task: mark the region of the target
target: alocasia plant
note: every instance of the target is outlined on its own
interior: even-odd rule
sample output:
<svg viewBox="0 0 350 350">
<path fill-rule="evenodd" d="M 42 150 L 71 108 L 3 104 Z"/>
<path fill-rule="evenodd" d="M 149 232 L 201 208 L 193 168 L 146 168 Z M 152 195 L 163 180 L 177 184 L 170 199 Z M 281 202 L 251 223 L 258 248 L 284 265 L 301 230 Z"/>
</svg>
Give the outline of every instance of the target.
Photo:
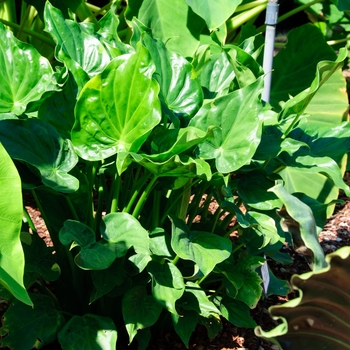
<svg viewBox="0 0 350 350">
<path fill-rule="evenodd" d="M 5 241 L 1 246 L 0 282 L 8 289 L 0 291 L 1 298 L 13 301 L 6 312 L 1 330 L 3 346 L 18 349 L 39 348 L 57 338 L 63 349 L 115 348 L 118 337 L 117 329 L 125 327 L 130 343 L 138 340 L 140 350 L 147 346 L 153 325 L 171 324 L 187 346 L 197 323 L 205 325 L 211 338 L 221 330 L 221 316 L 237 326 L 256 327 L 248 312 L 256 306 L 262 294 L 260 267 L 269 259 L 287 262 L 289 257 L 279 251 L 286 241 L 306 257 L 315 270 L 321 270 L 326 264 L 316 237 L 340 188 L 350 195 L 350 190 L 342 180 L 341 161 L 349 150 L 349 124 L 342 118 L 346 108 L 346 96 L 332 85 L 336 81 L 338 87 L 345 87 L 338 74 L 347 55 L 344 48 L 336 56 L 315 27 L 306 26 L 290 32 L 286 53 L 293 51 L 300 37 L 304 39 L 297 67 L 290 65 L 293 81 L 285 81 L 277 55 L 271 105 L 261 101 L 264 73 L 260 64 L 262 36 L 248 27 L 235 42 L 226 37 L 223 25 L 235 10 L 241 10 L 239 2 L 221 1 L 204 9 L 198 1 L 146 1 L 129 1 L 124 16 L 115 14 L 119 5 L 115 4 L 98 20 L 80 22 L 46 1 L 42 15 L 46 30 L 56 44 L 55 59 L 52 64 L 29 45 L 21 43 L 4 27 L 0 27 L 0 67 L 3 72 L 4 89 L 0 103 L 1 179 L 0 186 L 8 191 L 9 204 L 0 201 L 3 224 L 11 214 L 11 222 L 1 234 Z M 20 175 L 23 191 L 33 196 L 49 231 L 54 247 L 46 247 L 30 221 L 31 235 L 25 222 L 20 236 L 21 196 L 14 163 Z M 343 107 L 331 114 L 338 122 L 331 122 L 321 114 L 328 103 L 328 94 L 342 102 Z M 270 270 L 271 284 L 266 294 L 289 292 L 288 282 L 277 280 Z M 28 335 L 18 342 L 20 319 L 33 319 Z M 116 30 L 122 21 L 131 37 L 123 31 L 125 40 L 120 39 Z M 307 50 L 316 36 L 318 58 Z M 5 165 L 14 174 L 3 180 Z M 15 257 L 19 259 L 15 270 L 11 269 Z M 299 67 L 303 61 L 311 62 L 309 67 Z"/>
</svg>

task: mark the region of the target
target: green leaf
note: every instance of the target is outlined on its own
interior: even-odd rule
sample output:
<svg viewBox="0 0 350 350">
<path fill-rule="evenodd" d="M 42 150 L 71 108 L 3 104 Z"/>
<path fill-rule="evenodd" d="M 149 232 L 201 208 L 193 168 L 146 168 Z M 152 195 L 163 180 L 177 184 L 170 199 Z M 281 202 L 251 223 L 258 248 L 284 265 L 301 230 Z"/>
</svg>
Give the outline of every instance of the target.
<svg viewBox="0 0 350 350">
<path fill-rule="evenodd" d="M 206 104 L 202 107 L 194 118 L 192 118 L 189 125 L 194 126 L 205 131 L 210 127 L 217 126 L 213 131 L 214 136 L 210 138 L 198 145 L 198 157 L 206 159 L 215 159 L 216 168 L 219 172 L 226 173 L 232 172 L 249 163 L 259 144 L 261 135 L 262 126 L 259 118 L 259 114 L 262 109 L 259 97 L 262 91 L 263 83 L 262 77 L 254 82 L 254 83 L 215 100 L 211 104 Z"/>
<path fill-rule="evenodd" d="M 222 314 L 229 322 L 238 327 L 253 328 L 257 326 L 256 322 L 252 318 L 250 315 L 250 310 L 248 306 L 244 303 L 238 300 L 233 299 L 228 297 L 224 297 L 221 301 L 220 308 Z"/>
<path fill-rule="evenodd" d="M 59 232 L 59 239 L 63 245 L 68 245 L 72 243 L 71 249 L 78 245 L 81 249 L 74 259 L 75 263 L 82 269 L 95 270 L 102 270 L 108 268 L 118 256 L 116 249 L 114 246 L 103 240 L 96 242 L 95 234 L 90 227 L 80 222 L 72 220 L 66 220 L 63 227 Z"/>
<path fill-rule="evenodd" d="M 298 248 L 304 249 L 303 246 L 312 251 L 313 267 L 315 271 L 319 270 L 325 267 L 326 263 L 324 259 L 324 253 L 318 241 L 318 238 L 316 230 L 316 226 L 312 211 L 309 207 L 298 199 L 287 192 L 281 184 L 278 184 L 269 190 L 273 192 L 280 198 L 284 205 L 287 212 L 284 220 L 285 229 L 288 229 L 291 233 L 293 237 L 293 243 Z M 299 224 L 296 227 L 295 222 Z"/>
<path fill-rule="evenodd" d="M 117 213 L 111 213 L 105 216 L 102 221 L 100 230 L 102 235 L 108 242 L 114 246 L 118 257 L 124 256 L 129 248 L 133 247 L 136 252 L 139 253 L 148 255 L 150 254 L 149 247 L 149 239 L 148 232 L 143 228 L 138 220 L 128 213 L 122 212 Z"/>
<path fill-rule="evenodd" d="M 289 115 L 294 114 L 301 115 L 305 110 L 314 96 L 321 87 L 339 68 L 343 66 L 343 63 L 347 56 L 347 52 L 345 48 L 340 50 L 337 58 L 334 62 L 330 61 L 320 61 L 317 65 L 316 75 L 309 88 L 301 92 L 297 95 L 289 100 L 285 103 L 282 110 L 279 115 L 280 119 L 284 118 Z"/>
<path fill-rule="evenodd" d="M 40 173 L 42 181 L 45 185 L 60 192 L 68 193 L 75 192 L 79 186 L 79 181 L 68 173 L 78 162 L 78 158 L 74 151 L 70 140 L 64 140 L 59 136 L 54 128 L 45 122 L 31 118 L 26 120 L 4 120 L 0 121 L 0 140 L 12 158 L 24 161 L 38 169 Z"/>
<path fill-rule="evenodd" d="M 259 336 L 263 337 L 285 349 L 311 349 L 315 348 L 336 349 L 342 350 L 349 349 L 350 314 L 349 303 L 350 296 L 349 273 L 349 268 L 350 262 L 349 255 L 350 251 L 349 247 L 343 247 L 332 254 L 327 255 L 326 259 L 329 265 L 320 270 L 293 276 L 291 282 L 294 289 L 298 290 L 298 297 L 282 305 L 273 306 L 269 310 L 274 319 L 278 319 L 282 321 L 280 325 L 268 332 L 264 331 L 259 327 L 255 329 L 255 334 Z"/>
<path fill-rule="evenodd" d="M 186 288 L 184 293 L 182 297 L 179 301 L 179 305 L 183 308 L 187 310 L 191 310 L 195 311 L 200 315 L 204 317 L 208 317 L 212 314 L 220 314 L 219 310 L 212 301 L 209 300 L 205 292 L 198 284 L 188 281 L 186 283 Z"/>
<path fill-rule="evenodd" d="M 72 128 L 75 120 L 74 115 L 74 107 L 76 102 L 77 94 L 77 87 L 74 79 L 70 77 L 60 92 L 56 92 L 52 95 L 43 101 L 39 108 L 38 114 L 38 118 L 45 121 L 54 127 L 59 134 L 64 140 L 70 138 L 70 131 Z"/>
<path fill-rule="evenodd" d="M 274 69 L 272 77 L 272 83 L 270 103 L 277 109 L 280 101 L 287 101 L 290 95 L 294 97 L 304 90 L 310 87 L 315 75 L 316 68 L 320 61 L 331 60 L 336 60 L 336 55 L 333 49 L 329 46 L 320 30 L 315 25 L 307 24 L 291 30 L 288 34 L 288 41 L 285 49 L 279 51 L 274 60 Z M 288 59 L 293 56 L 293 60 Z"/>
<path fill-rule="evenodd" d="M 117 336 L 117 332 L 114 323 L 110 318 L 92 314 L 86 314 L 82 316 L 73 316 L 58 333 L 58 338 L 63 350 L 76 350 L 95 349 L 108 350 L 116 348 Z"/>
<path fill-rule="evenodd" d="M 87 79 L 101 72 L 110 61 L 109 55 L 100 41 L 82 26 L 78 23 L 64 18 L 62 13 L 59 9 L 55 8 L 48 2 L 46 2 L 44 12 L 45 30 L 51 34 L 57 46 L 58 59 L 66 63 L 68 67 L 74 75 L 75 69 L 82 69 L 87 75 Z M 73 64 L 69 62 L 73 60 Z M 79 88 L 83 88 L 78 84 Z"/>
<path fill-rule="evenodd" d="M 25 110 L 27 106 L 30 102 L 39 100 L 45 92 L 59 89 L 56 84 L 52 68 L 48 60 L 40 55 L 32 46 L 19 41 L 13 37 L 12 32 L 6 30 L 4 26 L 0 23 L 0 68 L 1 74 L 0 97 L 0 113 L 11 112 L 17 115 L 21 115 Z"/>
<path fill-rule="evenodd" d="M 201 86 L 198 80 L 192 78 L 192 66 L 182 55 L 168 51 L 165 46 L 161 41 L 156 41 L 149 35 L 145 33 L 143 37 L 143 43 L 149 51 L 156 68 L 154 75 L 154 79 L 160 84 L 160 98 L 162 102 L 166 107 L 164 111 L 170 111 L 178 117 L 182 116 L 189 117 L 193 116 L 198 111 L 203 101 L 203 94 Z"/>
<path fill-rule="evenodd" d="M 145 0 L 142 3 L 138 13 L 136 16 L 141 22 L 152 30 L 152 37 L 165 43 L 168 50 L 178 53 L 185 57 L 192 57 L 198 46 L 199 42 L 199 36 L 205 25 L 204 21 L 199 16 L 195 14 L 185 1 L 179 0 L 175 0 L 170 2 L 166 0 Z M 171 25 L 171 23 L 176 23 L 176 25 Z"/>
<path fill-rule="evenodd" d="M 229 92 L 229 89 L 235 76 L 232 66 L 225 52 L 222 52 L 217 54 L 212 54 L 206 64 L 203 68 L 200 73 L 200 79 L 204 92 L 205 98 L 211 99 L 225 95 Z"/>
<path fill-rule="evenodd" d="M 152 78 L 154 66 L 146 49 L 139 44 L 136 54 L 123 55 L 115 59 L 107 66 L 103 72 L 92 79 L 86 84 L 80 95 L 75 108 L 76 121 L 72 131 L 72 141 L 79 155 L 83 158 L 89 160 L 101 160 L 120 152 L 137 152 L 151 131 L 161 121 L 160 108 L 160 103 L 157 96 L 159 89 L 158 85 Z"/>
<path fill-rule="evenodd" d="M 196 231 L 190 231 L 185 223 L 177 218 L 171 218 L 172 224 L 172 234 L 171 245 L 176 254 L 182 259 L 194 261 L 198 266 L 201 273 L 205 276 L 209 274 L 214 269 L 215 265 L 223 261 L 229 257 L 231 253 L 232 245 L 229 239 L 221 237 L 212 233 Z"/>
<path fill-rule="evenodd" d="M 270 180 L 261 172 L 254 171 L 246 174 L 241 178 L 239 180 L 237 186 L 238 193 L 241 199 L 251 207 L 255 209 L 262 210 L 270 210 L 281 207 L 281 201 L 277 197 L 277 196 L 270 192 L 267 192 L 268 189 L 272 187 L 274 183 Z"/>
<path fill-rule="evenodd" d="M 57 334 L 64 324 L 65 320 L 61 312 L 56 310 L 52 299 L 44 295 L 31 293 L 30 297 L 34 303 L 34 307 L 26 305 L 19 301 L 14 300 L 5 313 L 3 323 L 1 330 L 2 335 L 6 334 L 1 341 L 1 346 L 22 350 L 35 348 L 39 349 L 56 340 Z"/>
<path fill-rule="evenodd" d="M 162 308 L 155 300 L 152 295 L 147 295 L 146 289 L 141 286 L 137 286 L 127 291 L 124 295 L 122 301 L 122 311 L 125 324 L 127 331 L 129 335 L 129 342 L 131 343 L 138 331 L 144 329 L 153 325 L 157 320 L 161 312 Z"/>
<path fill-rule="evenodd" d="M 124 262 L 122 258 L 115 260 L 107 269 L 96 271 L 91 271 L 91 277 L 94 287 L 90 297 L 90 303 L 91 303 L 108 293 L 116 286 L 118 286 L 122 284 L 126 277 L 126 272 L 124 268 Z"/>
<path fill-rule="evenodd" d="M 21 181 L 18 173 L 10 157 L 0 142 L 0 189 L 1 189 L 0 204 L 0 283 L 18 299 L 28 305 L 33 305 L 26 291 L 23 283 L 24 267 L 24 256 L 20 239 L 20 232 L 22 224 L 22 210 L 23 212 L 22 202 Z"/>
<path fill-rule="evenodd" d="M 22 232 L 21 237 L 22 245 L 25 256 L 25 273 L 36 273 L 40 274 L 45 281 L 55 281 L 60 277 L 61 271 L 60 267 L 57 263 L 52 260 L 52 254 L 49 254 L 46 244 L 43 239 L 36 235 L 32 235 L 27 232 Z M 23 238 L 26 237 L 26 240 Z"/>
<path fill-rule="evenodd" d="M 188 4 L 193 10 L 196 13 L 200 16 L 205 20 L 209 30 L 212 30 L 219 27 L 226 22 L 227 19 L 230 18 L 235 11 L 237 7 L 243 0 L 233 0 L 235 1 L 227 0 L 218 0 L 214 2 L 207 0 L 185 0 Z"/>
<path fill-rule="evenodd" d="M 188 310 L 184 310 L 182 311 L 181 316 L 173 314 L 173 312 L 171 315 L 175 331 L 179 336 L 187 348 L 189 348 L 189 341 L 192 334 L 196 328 L 198 321 L 198 314 L 194 311 Z"/>
<path fill-rule="evenodd" d="M 152 292 L 153 296 L 158 303 L 170 312 L 176 315 L 178 315 L 175 304 L 178 299 L 180 299 L 184 292 L 185 288 L 184 280 L 182 275 L 178 268 L 173 264 L 168 262 L 161 264 L 155 261 L 152 261 L 148 264 L 147 269 L 148 273 L 152 276 Z"/>
</svg>

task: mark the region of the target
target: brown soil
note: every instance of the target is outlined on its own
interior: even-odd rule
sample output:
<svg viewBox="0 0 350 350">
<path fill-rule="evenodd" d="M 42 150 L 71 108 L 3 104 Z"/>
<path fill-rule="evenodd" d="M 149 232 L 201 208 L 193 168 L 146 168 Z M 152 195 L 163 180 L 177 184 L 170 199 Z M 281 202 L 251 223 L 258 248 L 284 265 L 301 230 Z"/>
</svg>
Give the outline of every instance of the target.
<svg viewBox="0 0 350 350">
<path fill-rule="evenodd" d="M 196 330 L 191 337 L 189 349 L 198 350 L 264 350 L 278 350 L 277 346 L 270 343 L 255 336 L 253 329 L 239 328 L 223 320 L 223 329 L 215 339 L 209 339 L 206 330 L 204 326 L 198 326 Z M 339 197 L 344 200 L 344 204 L 337 204 L 334 214 L 329 218 L 322 233 L 320 235 L 320 241 L 325 253 L 330 253 L 341 247 L 350 245 L 350 200 L 342 195 Z M 269 315 L 268 310 L 270 306 L 283 303 L 296 296 L 293 291 L 286 297 L 282 297 L 274 296 L 268 297 L 265 301 L 261 301 L 255 309 L 251 311 L 251 315 L 255 320 L 265 331 L 273 328 L 277 325 L 277 321 L 273 320 Z M 293 258 L 293 262 L 291 265 L 283 266 L 272 261 L 268 261 L 270 267 L 276 276 L 289 281 L 293 274 L 300 274 L 309 271 L 309 267 L 303 257 L 294 253 L 292 249 L 285 245 L 284 249 L 290 253 Z M 158 330 L 152 334 L 152 339 L 147 349 L 150 350 L 185 350 L 186 348 L 175 332 Z M 49 246 L 51 243 L 50 236 L 44 224 L 39 211 L 28 204 L 26 207 L 29 213 L 32 218 L 38 232 Z M 127 346 L 118 342 L 118 350 L 136 350 L 138 346 Z M 47 350 L 57 350 L 61 349 L 59 343 L 54 343 L 43 348 Z M 6 304 L 0 302 L 0 317 L 6 308 Z M 119 337 L 123 338 L 122 333 Z"/>
</svg>

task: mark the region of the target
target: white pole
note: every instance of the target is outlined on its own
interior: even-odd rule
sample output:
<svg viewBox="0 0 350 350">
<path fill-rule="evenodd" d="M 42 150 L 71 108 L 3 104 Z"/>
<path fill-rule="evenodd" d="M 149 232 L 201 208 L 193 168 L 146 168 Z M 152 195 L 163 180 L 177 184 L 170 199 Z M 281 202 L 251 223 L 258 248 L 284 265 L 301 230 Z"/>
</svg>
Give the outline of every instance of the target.
<svg viewBox="0 0 350 350">
<path fill-rule="evenodd" d="M 271 83 L 273 63 L 274 51 L 275 34 L 278 17 L 278 9 L 279 7 L 278 0 L 269 0 L 266 10 L 266 17 L 265 22 L 266 26 L 265 39 L 264 53 L 263 62 L 263 68 L 265 73 L 264 82 L 264 90 L 262 94 L 262 98 L 265 102 L 269 102 L 270 98 Z"/>
</svg>

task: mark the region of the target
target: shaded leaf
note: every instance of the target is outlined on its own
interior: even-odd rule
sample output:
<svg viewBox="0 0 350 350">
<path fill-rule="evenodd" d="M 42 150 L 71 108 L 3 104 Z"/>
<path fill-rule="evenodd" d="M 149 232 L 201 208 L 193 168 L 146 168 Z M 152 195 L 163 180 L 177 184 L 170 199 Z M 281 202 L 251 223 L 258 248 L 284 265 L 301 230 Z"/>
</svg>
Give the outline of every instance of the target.
<svg viewBox="0 0 350 350">
<path fill-rule="evenodd" d="M 58 338 L 63 350 L 77 350 L 94 349 L 109 350 L 116 347 L 117 337 L 117 332 L 114 323 L 110 318 L 92 314 L 86 314 L 82 316 L 73 316 L 58 333 Z"/>
</svg>

